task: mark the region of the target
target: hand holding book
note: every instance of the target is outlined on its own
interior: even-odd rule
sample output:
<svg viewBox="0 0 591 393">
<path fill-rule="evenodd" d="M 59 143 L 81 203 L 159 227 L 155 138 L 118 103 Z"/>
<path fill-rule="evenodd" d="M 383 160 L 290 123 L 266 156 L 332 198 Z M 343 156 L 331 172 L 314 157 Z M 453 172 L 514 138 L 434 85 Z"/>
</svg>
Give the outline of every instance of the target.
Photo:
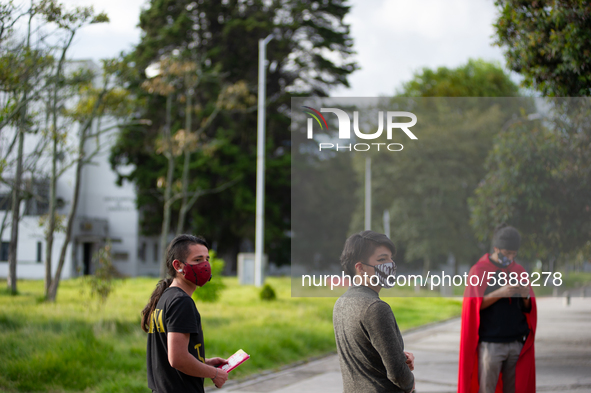
<svg viewBox="0 0 591 393">
<path fill-rule="evenodd" d="M 237 367 L 245 361 L 251 357 L 246 353 L 246 352 L 241 349 L 239 349 L 239 350 L 227 359 L 227 363 L 221 366 L 220 368 L 228 373 Z"/>
</svg>

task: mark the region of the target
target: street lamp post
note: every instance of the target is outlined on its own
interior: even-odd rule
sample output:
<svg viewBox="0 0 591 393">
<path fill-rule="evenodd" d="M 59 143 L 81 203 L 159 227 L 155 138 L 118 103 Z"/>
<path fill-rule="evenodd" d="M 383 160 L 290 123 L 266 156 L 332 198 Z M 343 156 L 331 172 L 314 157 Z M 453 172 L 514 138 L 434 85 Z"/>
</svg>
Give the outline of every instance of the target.
<svg viewBox="0 0 591 393">
<path fill-rule="evenodd" d="M 162 257 L 161 261 L 166 261 L 166 245 L 168 241 L 168 237 L 170 224 L 170 207 L 172 192 L 172 183 L 174 172 L 174 159 L 172 155 L 170 144 L 169 145 L 165 154 L 168 162 L 164 196 L 164 207 L 160 238 L 159 243 L 159 250 Z M 166 97 L 166 118 L 164 131 L 168 142 L 170 142 L 172 137 L 171 132 L 171 124 L 172 92 L 169 92 Z M 145 70 L 145 74 L 148 79 L 154 78 L 163 74 L 162 65 L 159 61 L 149 65 Z M 161 263 L 160 268 L 160 277 L 165 278 L 167 273 L 167 269 L 165 263 Z"/>
<path fill-rule="evenodd" d="M 365 230 L 371 230 L 371 198 L 372 200 L 371 191 L 371 158 L 367 156 L 365 163 L 365 226 Z"/>
<path fill-rule="evenodd" d="M 259 39 L 259 60 L 258 79 L 259 83 L 258 90 L 258 106 L 257 129 L 257 164 L 256 187 L 256 214 L 255 237 L 255 269 L 254 276 L 255 286 L 262 286 L 262 277 L 264 245 L 264 197 L 265 181 L 264 177 L 265 161 L 265 110 L 266 88 L 266 46 L 273 37 L 271 33 L 264 39 Z"/>
</svg>

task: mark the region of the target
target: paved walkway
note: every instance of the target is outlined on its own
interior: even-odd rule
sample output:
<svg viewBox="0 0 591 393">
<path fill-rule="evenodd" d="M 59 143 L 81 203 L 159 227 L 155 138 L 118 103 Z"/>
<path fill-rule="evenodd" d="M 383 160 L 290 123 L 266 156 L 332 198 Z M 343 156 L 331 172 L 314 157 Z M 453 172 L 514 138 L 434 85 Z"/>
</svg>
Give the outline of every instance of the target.
<svg viewBox="0 0 591 393">
<path fill-rule="evenodd" d="M 565 305 L 565 298 L 544 298 L 538 300 L 538 329 L 536 340 L 537 392 L 591 393 L 591 298 L 572 298 L 569 306 Z M 454 319 L 449 321 L 403 334 L 406 349 L 415 354 L 415 367 L 416 389 L 417 393 L 436 392 L 456 392 L 460 327 L 460 319 Z M 230 381 L 220 390 L 213 388 L 207 391 L 245 393 L 342 393 L 342 382 L 337 355 L 332 355 L 321 359 L 273 373 L 238 382 Z"/>
</svg>

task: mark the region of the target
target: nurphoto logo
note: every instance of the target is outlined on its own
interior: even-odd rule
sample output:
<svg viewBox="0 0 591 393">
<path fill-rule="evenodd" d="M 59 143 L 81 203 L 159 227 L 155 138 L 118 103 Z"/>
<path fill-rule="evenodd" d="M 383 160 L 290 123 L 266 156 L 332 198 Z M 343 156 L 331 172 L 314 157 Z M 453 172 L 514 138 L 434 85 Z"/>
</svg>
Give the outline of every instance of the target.
<svg viewBox="0 0 591 393">
<path fill-rule="evenodd" d="M 313 117 L 307 119 L 307 139 L 314 139 L 314 119 L 322 131 L 329 130 L 328 124 L 322 113 L 332 113 L 337 116 L 338 124 L 338 139 L 343 140 L 351 140 L 351 120 L 348 114 L 344 110 L 337 108 L 321 108 L 320 111 L 308 106 L 303 106 L 304 112 Z M 409 129 L 417 123 L 417 119 L 416 115 L 410 112 L 402 111 L 387 111 L 385 116 L 386 120 L 386 136 L 388 140 L 392 140 L 395 129 L 401 129 L 411 140 L 417 140 L 416 135 Z M 379 151 L 381 145 L 386 145 L 387 150 L 392 151 L 402 151 L 403 145 L 399 143 L 392 143 L 388 144 L 384 143 L 360 143 L 339 145 L 338 143 L 324 143 L 319 143 L 319 151 L 326 149 L 365 151 L 369 150 L 374 146 Z M 353 111 L 353 130 L 356 138 L 366 140 L 371 140 L 379 138 L 382 134 L 384 129 L 384 111 L 378 111 L 378 130 L 372 133 L 364 133 L 359 128 L 359 111 Z M 400 118 L 410 118 L 410 121 L 404 122 L 399 121 Z"/>
</svg>

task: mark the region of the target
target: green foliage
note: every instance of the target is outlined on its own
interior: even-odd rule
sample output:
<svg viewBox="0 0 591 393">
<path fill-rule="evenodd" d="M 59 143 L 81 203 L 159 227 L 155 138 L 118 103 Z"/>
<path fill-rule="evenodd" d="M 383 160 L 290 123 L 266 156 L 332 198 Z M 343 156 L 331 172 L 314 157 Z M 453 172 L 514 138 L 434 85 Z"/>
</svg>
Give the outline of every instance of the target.
<svg viewBox="0 0 591 393">
<path fill-rule="evenodd" d="M 36 2 L 10 1 L 0 4 L 0 88 L 2 95 L 0 106 L 0 131 L 6 126 L 12 126 L 8 132 L 0 132 L 0 145 L 4 148 L 0 160 L 4 164 L 2 170 L 10 171 L 16 177 L 10 181 L 18 189 L 24 177 L 35 179 L 32 184 L 48 182 L 49 194 L 35 186 L 15 192 L 15 200 L 36 200 L 49 208 L 47 213 L 40 221 L 40 225 L 46 225 L 47 256 L 46 263 L 47 300 L 53 300 L 57 294 L 60 276 L 51 278 L 50 271 L 61 273 L 70 237 L 66 236 L 57 269 L 51 269 L 53 234 L 57 231 L 69 233 L 74 221 L 59 217 L 54 209 L 62 209 L 64 201 L 55 194 L 57 179 L 74 166 L 76 175 L 80 175 L 82 166 L 91 161 L 104 145 L 100 143 L 100 134 L 106 131 L 98 120 L 101 116 L 110 115 L 109 128 L 114 129 L 113 119 L 129 115 L 128 94 L 124 89 L 112 87 L 119 84 L 114 73 L 110 71 L 103 73 L 103 89 L 95 88 L 92 83 L 98 78 L 92 70 L 83 68 L 84 62 L 74 62 L 68 68 L 69 49 L 78 30 L 91 24 L 108 22 L 108 17 L 103 13 L 95 13 L 92 7 L 66 7 L 54 0 L 45 0 Z M 77 207 L 79 181 L 74 181 L 71 202 L 73 215 Z M 90 135 L 96 137 L 96 143 L 90 146 L 85 142 Z M 13 214 L 19 215 L 18 208 Z M 30 134 L 37 134 L 31 139 Z"/>
<path fill-rule="evenodd" d="M 481 239 L 489 239 L 495 225 L 503 221 L 510 223 L 522 232 L 523 244 L 519 253 L 526 257 L 544 260 L 556 260 L 559 256 L 572 255 L 586 247 L 591 236 L 591 208 L 589 203 L 591 192 L 591 176 L 588 170 L 591 164 L 591 155 L 588 148 L 591 134 L 587 120 L 591 111 L 587 100 L 578 99 L 548 100 L 546 107 L 551 108 L 545 121 L 531 121 L 522 117 L 497 136 L 486 163 L 487 173 L 470 202 L 473 228 Z"/>
<path fill-rule="evenodd" d="M 115 279 L 122 277 L 113 264 L 111 254 L 111 245 L 107 244 L 99 249 L 94 256 L 94 259 L 96 268 L 93 274 L 83 277 L 86 286 L 88 286 L 91 297 L 96 297 L 100 306 L 104 305 L 113 290 L 113 287 L 116 283 Z"/>
<path fill-rule="evenodd" d="M 22 295 L 14 297 L 0 292 L 0 347 L 3 351 L 0 366 L 0 390 L 11 392 L 67 392 L 108 393 L 149 392 L 146 381 L 146 335 L 140 328 L 139 312 L 145 305 L 156 283 L 157 279 L 133 278 L 121 283 L 99 312 L 89 309 L 80 298 L 79 288 L 82 283 L 80 279 L 66 280 L 61 284 L 59 297 L 56 304 L 36 303 L 35 298 L 43 294 L 43 281 L 18 281 Z M 197 302 L 197 306 L 202 317 L 206 348 L 206 357 L 227 357 L 242 347 L 252 358 L 230 374 L 232 379 L 279 368 L 286 364 L 333 352 L 335 348 L 332 314 L 335 298 L 290 298 L 290 278 L 267 278 L 279 295 L 276 302 L 265 302 L 259 299 L 259 290 L 252 286 L 239 286 L 236 278 L 223 278 L 228 287 L 217 304 Z M 459 315 L 462 301 L 438 298 L 407 298 L 402 301 L 393 298 L 385 300 L 391 304 L 401 330 Z M 5 280 L 0 280 L 0 288 L 7 286 Z"/>
<path fill-rule="evenodd" d="M 570 272 L 563 275 L 564 287 L 569 288 L 576 288 L 587 287 L 591 285 L 591 273 L 587 272 Z"/>
<path fill-rule="evenodd" d="M 151 126 L 125 128 L 112 152 L 111 161 L 113 166 L 133 164 L 137 167 L 132 173 L 120 176 L 134 181 L 138 188 L 138 204 L 145 212 L 141 228 L 148 234 L 160 234 L 163 215 L 162 190 L 157 187 L 158 180 L 166 175 L 166 159 L 156 152 L 157 138 L 165 122 L 164 97 L 149 94 L 140 87 L 145 81 L 144 68 L 163 57 L 175 57 L 180 60 L 197 62 L 200 74 L 199 88 L 195 90 L 193 120 L 198 125 L 213 112 L 218 95 L 225 85 L 234 85 L 244 80 L 249 93 L 257 94 L 258 40 L 273 32 L 274 38 L 267 46 L 267 57 L 271 65 L 267 74 L 267 88 L 265 246 L 271 262 L 288 263 L 290 254 L 289 239 L 286 234 L 290 229 L 290 166 L 291 162 L 288 108 L 292 95 L 326 95 L 333 86 L 348 85 L 347 76 L 357 68 L 351 60 L 353 46 L 348 25 L 343 21 L 350 8 L 343 0 L 266 2 L 259 0 L 248 2 L 194 2 L 190 0 L 153 0 L 141 14 L 142 40 L 127 59 L 135 64 L 136 72 L 128 81 L 136 96 L 145 100 L 140 116 L 151 121 Z M 202 195 L 187 215 L 186 231 L 204 233 L 210 241 L 217 242 L 221 254 L 235 256 L 239 245 L 246 240 L 254 241 L 254 230 L 256 166 L 256 113 L 253 105 L 246 111 L 224 109 L 199 137 L 201 142 L 207 143 L 212 149 L 199 148 L 191 154 L 189 192 L 212 190 L 233 181 L 231 186 L 219 192 Z M 171 133 L 176 134 L 183 126 L 186 115 L 181 94 L 174 94 Z M 181 178 L 183 160 L 179 157 L 175 159 L 175 179 Z M 175 226 L 181 201 L 172 205 L 173 212 L 171 226 Z M 184 84 L 178 81 L 175 88 L 184 94 Z"/>
<path fill-rule="evenodd" d="M 471 59 L 467 64 L 454 69 L 440 68 L 436 70 L 424 69 L 404 86 L 398 97 L 390 101 L 389 106 L 415 106 L 412 110 L 421 122 L 415 127 L 419 139 L 404 145 L 404 152 L 397 154 L 372 154 L 372 174 L 373 222 L 381 223 L 382 212 L 387 209 L 392 217 L 391 232 L 396 245 L 403 251 L 398 257 L 408 262 L 422 259 L 425 271 L 429 269 L 432 262 L 445 261 L 451 252 L 458 263 L 473 263 L 482 251 L 470 225 L 470 213 L 467 201 L 485 174 L 484 163 L 494 137 L 508 120 L 521 110 L 529 110 L 533 105 L 531 100 L 519 98 L 496 99 L 491 97 L 509 97 L 518 95 L 518 88 L 498 65 Z M 363 209 L 358 206 L 351 228 L 351 233 L 363 229 Z M 363 181 L 366 156 L 358 156 L 359 160 L 354 163 L 359 182 Z M 412 101 L 402 98 L 406 96 L 418 97 Z M 430 96 L 454 97 L 434 99 Z"/>
<path fill-rule="evenodd" d="M 523 85 L 536 89 L 548 96 L 591 96 L 591 4 L 587 1 L 559 0 L 541 0 L 533 1 L 511 0 L 499 0 L 495 2 L 500 13 L 495 26 L 498 45 L 504 48 L 508 67 L 524 76 Z"/>
<path fill-rule="evenodd" d="M 415 72 L 413 78 L 408 82 L 404 83 L 399 95 L 417 97 L 513 97 L 519 95 L 518 88 L 498 64 L 490 63 L 480 59 L 476 60 L 470 59 L 466 65 L 451 69 L 444 67 L 440 67 L 435 70 L 424 68 L 419 72 Z"/>
<path fill-rule="evenodd" d="M 488 237 L 495 221 L 506 220 L 519 228 L 525 236 L 524 254 L 553 262 L 561 256 L 579 254 L 591 238 L 589 196 L 591 192 L 591 180 L 588 170 L 591 164 L 589 149 L 590 133 L 585 119 L 589 116 L 588 104 L 583 100 L 558 100 L 544 103 L 550 108 L 549 120 L 545 123 L 526 124 L 524 117 L 497 138 L 487 162 L 488 172 L 471 203 L 473 225 L 481 239 Z M 498 45 L 504 48 L 508 67 L 524 76 L 524 86 L 534 88 L 548 96 L 591 96 L 591 18 L 591 6 L 590 2 L 565 0 L 524 2 L 517 0 L 499 0 L 495 3 L 500 12 L 495 27 Z"/>
<path fill-rule="evenodd" d="M 327 261 L 331 261 L 342 252 L 344 241 L 350 234 L 351 214 L 355 209 L 359 200 L 358 195 L 350 191 L 360 188 L 363 180 L 357 177 L 350 156 L 346 154 L 335 154 L 329 158 L 321 157 L 307 153 L 305 148 L 293 148 L 292 185 L 292 216 L 297 218 L 292 221 L 292 230 L 298 240 L 291 243 L 292 261 L 292 266 L 306 266 L 312 269 L 325 269 Z M 306 146 L 307 140 L 302 140 L 303 134 L 293 133 L 293 142 L 295 146 Z"/>
<path fill-rule="evenodd" d="M 201 287 L 198 287 L 193 294 L 194 299 L 206 302 L 213 303 L 217 302 L 226 286 L 223 279 L 222 274 L 225 264 L 224 260 L 217 258 L 214 250 L 210 250 L 210 262 L 212 273 L 212 280 Z"/>
<path fill-rule="evenodd" d="M 270 284 L 266 283 L 265 283 L 259 294 L 261 300 L 267 301 L 271 301 L 276 300 L 277 296 L 274 289 L 273 288 Z"/>
</svg>

